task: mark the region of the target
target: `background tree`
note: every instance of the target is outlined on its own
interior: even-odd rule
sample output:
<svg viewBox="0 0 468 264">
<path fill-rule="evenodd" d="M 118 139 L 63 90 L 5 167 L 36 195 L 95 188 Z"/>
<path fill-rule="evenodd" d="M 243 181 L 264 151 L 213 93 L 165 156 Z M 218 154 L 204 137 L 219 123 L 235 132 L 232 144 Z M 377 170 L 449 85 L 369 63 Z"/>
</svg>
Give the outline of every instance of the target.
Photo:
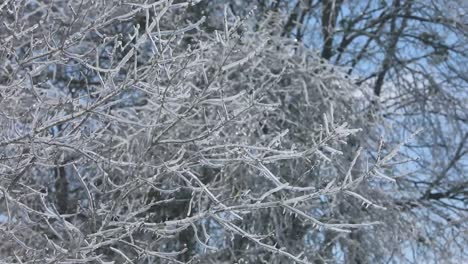
<svg viewBox="0 0 468 264">
<path fill-rule="evenodd" d="M 423 244 L 432 257 L 454 261 L 463 253 L 448 242 L 463 243 L 463 237 L 450 236 L 464 230 L 465 224 L 460 217 L 464 209 L 454 201 L 464 202 L 463 161 L 466 150 L 462 143 L 456 146 L 455 158 L 447 162 L 448 155 L 435 159 L 432 167 L 425 164 L 440 153 L 449 153 L 455 146 L 444 129 L 451 133 L 451 138 L 464 142 L 466 135 L 463 119 L 455 118 L 466 113 L 456 91 L 464 85 L 462 72 L 441 66 L 454 61 L 462 63 L 462 42 L 455 42 L 445 55 L 437 29 L 425 35 L 415 23 L 431 24 L 422 18 L 436 15 L 437 5 L 409 2 L 353 4 L 345 1 L 322 2 L 258 1 L 257 12 L 244 3 L 167 1 L 8 1 L 0 4 L 0 115 L 1 121 L 0 156 L 1 190 L 0 231 L 5 241 L 0 248 L 2 261 L 8 263 L 47 262 L 188 263 L 243 263 L 325 263 L 329 262 L 376 263 L 416 257 L 401 240 L 405 240 L 414 245 Z M 413 27 L 423 46 L 438 47 L 437 54 L 421 58 L 402 48 L 408 29 Z M 419 165 L 429 170 L 395 178 L 401 169 L 414 170 L 417 165 L 405 163 L 406 158 L 397 156 L 398 147 L 402 147 L 405 155 L 412 157 L 411 151 L 424 151 Z M 462 18 L 445 16 L 437 24 L 453 29 L 452 39 L 464 42 Z M 415 127 L 426 128 L 414 144 L 406 141 Z M 433 213 L 451 218 L 447 229 L 441 229 Z M 344 16 L 357 19 L 348 31 L 341 30 Z M 430 78 L 431 89 L 427 97 L 418 97 Z M 349 43 L 342 48 L 339 39 L 345 37 Z M 380 141 L 382 133 L 389 142 Z M 323 34 L 319 39 L 310 34 Z"/>
</svg>

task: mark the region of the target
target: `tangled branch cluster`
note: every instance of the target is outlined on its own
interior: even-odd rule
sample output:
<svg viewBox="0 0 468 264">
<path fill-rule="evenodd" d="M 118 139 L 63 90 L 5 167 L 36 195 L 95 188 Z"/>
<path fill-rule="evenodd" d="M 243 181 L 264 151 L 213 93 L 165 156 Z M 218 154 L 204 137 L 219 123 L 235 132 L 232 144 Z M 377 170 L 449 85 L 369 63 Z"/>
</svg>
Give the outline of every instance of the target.
<svg viewBox="0 0 468 264">
<path fill-rule="evenodd" d="M 364 151 L 352 137 L 360 130 L 352 127 L 367 116 L 358 114 L 359 106 L 350 95 L 360 92 L 339 69 L 328 64 L 296 43 L 274 34 L 274 22 L 253 33 L 242 27 L 243 20 L 225 15 L 225 31 L 204 32 L 198 28 L 205 20 L 187 21 L 184 11 L 193 3 L 177 1 L 160 1 L 139 3 L 82 0 L 77 1 L 7 1 L 1 4 L 0 49 L 0 166 L 0 232 L 3 239 L 0 256 L 5 263 L 190 263 L 227 260 L 233 258 L 254 261 L 310 263 L 321 256 L 312 250 L 304 250 L 311 240 L 329 233 L 348 233 L 380 223 L 373 221 L 350 222 L 334 213 L 342 202 L 351 201 L 370 210 L 383 210 L 384 206 L 361 193 L 378 180 L 393 180 L 383 172 L 398 152 L 392 151 L 370 163 L 363 162 Z"/>
</svg>

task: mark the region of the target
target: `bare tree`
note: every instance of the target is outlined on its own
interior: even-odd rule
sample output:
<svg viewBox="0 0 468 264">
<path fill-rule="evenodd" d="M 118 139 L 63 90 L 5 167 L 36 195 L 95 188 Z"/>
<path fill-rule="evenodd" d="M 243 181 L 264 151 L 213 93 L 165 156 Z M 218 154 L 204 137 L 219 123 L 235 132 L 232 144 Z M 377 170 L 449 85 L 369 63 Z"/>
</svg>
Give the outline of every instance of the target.
<svg viewBox="0 0 468 264">
<path fill-rule="evenodd" d="M 275 11 L 266 13 L 256 20 L 254 12 L 237 13 L 231 4 L 210 13 L 218 5 L 180 1 L 109 1 L 103 0 L 45 1 L 6 1 L 0 4 L 0 126 L 0 229 L 3 239 L 0 256 L 4 263 L 109 263 L 243 263 L 326 263 L 345 258 L 356 263 L 385 260 L 398 250 L 399 239 L 413 231 L 397 206 L 419 205 L 412 200 L 401 205 L 395 182 L 405 187 L 408 183 L 394 178 L 392 168 L 406 161 L 398 156 L 398 149 L 406 144 L 409 136 L 391 144 L 363 141 L 363 134 L 375 135 L 381 119 L 369 116 L 368 83 L 355 84 L 344 68 L 332 65 L 322 58 L 333 58 L 333 49 L 321 51 L 322 57 L 289 37 L 297 22 L 284 16 L 279 1 L 274 4 Z M 329 4 L 322 20 L 331 23 L 322 32 L 327 35 L 325 42 L 333 39 L 340 3 Z"/>
</svg>

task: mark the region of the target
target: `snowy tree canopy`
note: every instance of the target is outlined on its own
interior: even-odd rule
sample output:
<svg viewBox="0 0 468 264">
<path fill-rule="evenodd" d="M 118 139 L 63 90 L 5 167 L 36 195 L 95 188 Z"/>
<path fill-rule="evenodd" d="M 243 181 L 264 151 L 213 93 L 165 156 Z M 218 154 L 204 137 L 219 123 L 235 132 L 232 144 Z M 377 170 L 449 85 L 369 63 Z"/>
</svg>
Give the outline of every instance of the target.
<svg viewBox="0 0 468 264">
<path fill-rule="evenodd" d="M 398 70 L 384 63 L 378 74 L 370 77 L 347 64 L 340 64 L 335 56 L 351 57 L 353 52 L 346 50 L 337 55 L 325 40 L 321 45 L 306 40 L 305 30 L 298 27 L 318 4 L 313 1 L 259 1 L 257 8 L 238 1 L 125 1 L 107 0 L 53 1 L 11 1 L 0 2 L 0 235 L 0 263 L 387 263 L 417 258 L 410 248 L 421 243 L 427 255 L 421 257 L 455 261 L 461 257 L 463 246 L 454 246 L 445 256 L 437 246 L 442 240 L 427 240 L 430 235 L 450 238 L 446 231 L 458 232 L 466 228 L 460 207 L 466 204 L 466 178 L 452 174 L 451 167 L 432 180 L 423 197 L 418 195 L 417 181 L 427 179 L 411 172 L 441 149 L 426 146 L 423 153 L 412 152 L 414 145 L 428 140 L 433 134 L 427 131 L 435 126 L 410 117 L 404 107 L 417 108 L 410 100 L 420 100 L 413 86 L 421 75 L 406 73 L 396 81 L 386 78 Z M 457 98 L 446 126 L 455 141 L 466 142 L 466 124 L 454 117 L 466 115 Z M 466 146 L 455 144 L 454 164 L 463 174 L 466 157 Z M 337 20 L 335 12 L 344 5 L 343 1 L 324 1 L 322 11 L 332 20 Z M 448 202 L 453 211 L 427 204 L 439 194 L 460 200 Z M 445 103 L 450 102 L 449 93 L 436 92 L 443 78 L 433 77 L 432 96 Z M 452 229 L 437 229 L 437 212 L 450 218 Z M 398 17 L 412 7 L 395 0 L 393 14 Z M 438 68 L 446 58 L 432 54 L 433 66 Z M 439 109 L 434 99 L 426 104 L 427 114 Z M 431 43 L 438 41 L 433 33 L 420 37 Z M 435 172 L 446 167 L 442 162 L 432 165 Z M 407 22 L 389 20 L 390 28 Z M 443 183 L 446 188 L 436 192 L 433 187 Z M 393 55 L 375 53 L 388 61 Z M 467 242 L 459 236 L 452 244 Z M 386 118 L 392 113 L 399 116 L 392 121 Z M 466 80 L 459 77 L 460 86 L 466 85 Z"/>
</svg>

